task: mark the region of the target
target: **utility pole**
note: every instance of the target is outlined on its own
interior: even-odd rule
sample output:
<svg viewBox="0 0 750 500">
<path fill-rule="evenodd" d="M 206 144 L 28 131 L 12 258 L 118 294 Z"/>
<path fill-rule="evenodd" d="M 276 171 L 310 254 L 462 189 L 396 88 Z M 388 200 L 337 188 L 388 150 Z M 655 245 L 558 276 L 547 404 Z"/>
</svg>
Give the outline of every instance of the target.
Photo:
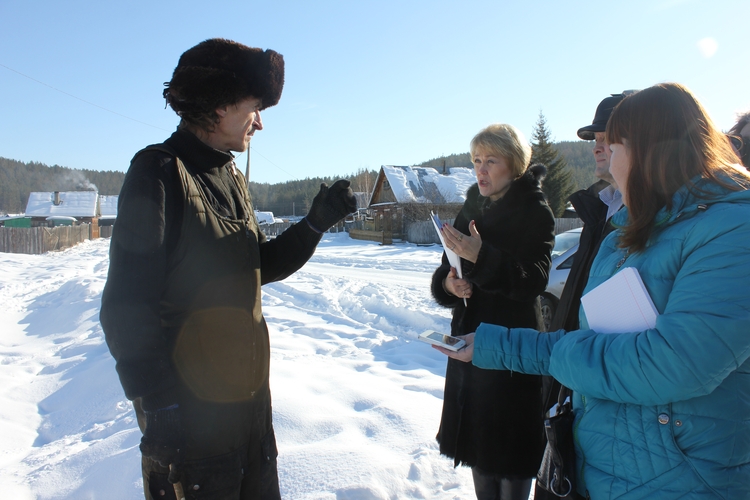
<svg viewBox="0 0 750 500">
<path fill-rule="evenodd" d="M 246 171 L 245 175 L 247 184 L 248 191 L 249 191 L 250 177 L 250 144 L 248 144 L 248 147 L 246 152 L 247 154 L 247 158 Z"/>
</svg>

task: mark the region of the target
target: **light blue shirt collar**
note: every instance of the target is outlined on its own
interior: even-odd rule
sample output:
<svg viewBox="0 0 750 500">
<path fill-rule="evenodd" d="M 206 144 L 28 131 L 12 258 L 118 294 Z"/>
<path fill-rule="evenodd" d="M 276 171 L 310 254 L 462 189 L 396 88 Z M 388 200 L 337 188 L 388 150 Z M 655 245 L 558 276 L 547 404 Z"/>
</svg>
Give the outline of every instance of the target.
<svg viewBox="0 0 750 500">
<path fill-rule="evenodd" d="M 608 207 L 606 219 L 608 220 L 617 212 L 618 212 L 623 205 L 622 195 L 619 190 L 610 185 L 599 192 L 599 199 Z"/>
</svg>

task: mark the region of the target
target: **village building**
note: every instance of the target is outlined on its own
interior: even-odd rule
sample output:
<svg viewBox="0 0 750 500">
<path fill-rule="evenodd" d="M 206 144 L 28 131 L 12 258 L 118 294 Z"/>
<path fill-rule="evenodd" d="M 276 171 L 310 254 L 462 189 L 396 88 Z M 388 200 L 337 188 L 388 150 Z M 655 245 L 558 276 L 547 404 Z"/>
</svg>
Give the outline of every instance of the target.
<svg viewBox="0 0 750 500">
<path fill-rule="evenodd" d="M 99 221 L 101 215 L 100 204 L 100 197 L 96 191 L 83 191 L 31 192 L 26 207 L 25 216 L 31 218 L 31 227 L 40 227 L 71 226 L 83 224 L 90 224 L 90 238 L 100 238 Z"/>
<path fill-rule="evenodd" d="M 113 226 L 117 216 L 117 210 L 119 195 L 99 195 L 99 226 Z"/>
<path fill-rule="evenodd" d="M 385 244 L 400 240 L 418 244 L 435 243 L 440 242 L 430 219 L 430 212 L 438 214 L 443 221 L 450 222 L 457 215 L 466 199 L 467 189 L 477 181 L 473 169 L 461 167 L 438 169 L 427 167 L 385 165 L 381 167 L 371 196 L 367 206 L 371 220 L 364 224 L 361 230 L 350 231 L 351 237 L 380 241 Z"/>
</svg>

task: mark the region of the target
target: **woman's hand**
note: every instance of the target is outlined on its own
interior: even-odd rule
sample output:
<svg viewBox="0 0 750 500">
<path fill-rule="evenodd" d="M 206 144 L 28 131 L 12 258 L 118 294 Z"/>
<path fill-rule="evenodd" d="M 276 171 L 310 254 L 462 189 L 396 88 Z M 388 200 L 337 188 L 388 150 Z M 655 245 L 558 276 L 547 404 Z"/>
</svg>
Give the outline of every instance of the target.
<svg viewBox="0 0 750 500">
<path fill-rule="evenodd" d="M 447 224 L 443 224 L 442 231 L 443 236 L 447 248 L 455 252 L 460 257 L 475 264 L 482 245 L 482 240 L 480 235 L 476 228 L 475 222 L 472 220 L 469 225 L 470 236 L 465 235 L 453 227 Z"/>
<path fill-rule="evenodd" d="M 451 267 L 449 272 L 445 279 L 443 284 L 446 291 L 454 296 L 466 299 L 470 298 L 472 294 L 472 289 L 473 285 L 465 279 L 459 278 L 457 276 L 456 268 Z"/>
<path fill-rule="evenodd" d="M 463 348 L 458 351 L 452 351 L 436 345 L 432 345 L 433 348 L 438 350 L 449 357 L 464 362 L 471 362 L 472 358 L 473 358 L 474 342 L 475 333 L 471 333 L 466 335 L 456 337 L 463 340 L 467 343 Z"/>
</svg>

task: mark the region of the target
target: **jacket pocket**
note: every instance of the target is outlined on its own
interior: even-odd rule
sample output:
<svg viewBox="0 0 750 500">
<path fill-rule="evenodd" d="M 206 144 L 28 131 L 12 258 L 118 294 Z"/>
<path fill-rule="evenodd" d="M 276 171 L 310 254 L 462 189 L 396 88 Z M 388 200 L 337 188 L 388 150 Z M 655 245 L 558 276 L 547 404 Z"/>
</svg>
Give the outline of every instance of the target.
<svg viewBox="0 0 750 500">
<path fill-rule="evenodd" d="M 278 454 L 274 431 L 272 427 L 262 439 L 261 443 L 261 447 L 263 455 L 264 462 L 269 463 L 277 460 Z"/>
<path fill-rule="evenodd" d="M 244 471 L 241 457 L 243 453 L 247 453 L 245 448 L 228 454 L 186 462 L 183 467 L 182 483 L 186 500 L 234 500 L 239 498 Z"/>
<path fill-rule="evenodd" d="M 261 458 L 259 474 L 259 486 L 261 490 L 261 498 L 268 499 L 281 499 L 278 480 L 277 463 L 277 458 L 278 454 L 274 431 L 272 427 L 261 440 Z"/>
<path fill-rule="evenodd" d="M 618 500 L 634 500 L 660 498 L 681 498 L 685 497 L 696 498 L 722 498 L 710 489 L 687 462 L 683 462 L 674 468 L 635 488 L 622 495 L 614 497 Z"/>
<path fill-rule="evenodd" d="M 147 488 L 150 495 L 153 500 L 177 500 L 174 489 L 174 485 L 168 481 L 168 474 L 151 470 L 148 474 L 148 486 Z"/>
</svg>

